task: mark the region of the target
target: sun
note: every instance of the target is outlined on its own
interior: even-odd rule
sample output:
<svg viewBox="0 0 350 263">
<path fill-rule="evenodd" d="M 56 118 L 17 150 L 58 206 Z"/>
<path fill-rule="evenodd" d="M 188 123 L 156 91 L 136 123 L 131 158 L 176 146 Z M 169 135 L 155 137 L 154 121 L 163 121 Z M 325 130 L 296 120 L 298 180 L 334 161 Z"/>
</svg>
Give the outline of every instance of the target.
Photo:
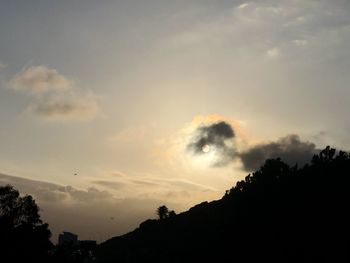
<svg viewBox="0 0 350 263">
<path fill-rule="evenodd" d="M 210 146 L 207 144 L 206 144 L 202 146 L 202 149 L 203 153 L 208 153 L 210 150 Z"/>
</svg>

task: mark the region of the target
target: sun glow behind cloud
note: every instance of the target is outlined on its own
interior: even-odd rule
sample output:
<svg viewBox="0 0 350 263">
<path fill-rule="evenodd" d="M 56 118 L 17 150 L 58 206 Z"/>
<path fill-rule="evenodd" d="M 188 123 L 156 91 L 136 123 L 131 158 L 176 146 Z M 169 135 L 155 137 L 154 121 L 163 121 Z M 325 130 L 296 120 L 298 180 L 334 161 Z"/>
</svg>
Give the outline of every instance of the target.
<svg viewBox="0 0 350 263">
<path fill-rule="evenodd" d="M 206 145 L 211 149 L 209 149 L 206 151 L 203 150 L 203 154 L 193 156 L 193 164 L 195 167 L 202 168 L 208 168 L 219 161 L 219 158 L 217 154 L 217 150 L 215 146 L 211 145 Z"/>
<path fill-rule="evenodd" d="M 239 121 L 216 114 L 210 115 L 199 115 L 194 117 L 190 123 L 189 123 L 175 135 L 174 135 L 166 154 L 169 158 L 170 162 L 174 165 L 182 167 L 189 171 L 203 171 L 212 167 L 221 162 L 222 149 L 217 148 L 214 144 L 210 143 L 199 145 L 198 154 L 192 154 L 188 147 L 196 137 L 198 128 L 212 125 L 217 123 L 224 122 L 232 126 L 237 134 L 234 140 L 225 140 L 224 144 L 230 148 L 236 147 L 239 149 L 244 149 L 247 144 L 247 136 L 240 127 L 241 120 Z M 232 161 L 229 170 L 237 166 L 237 162 Z M 205 151 L 203 151 L 203 147 L 207 147 Z M 219 165 L 215 168 L 218 169 Z"/>
</svg>

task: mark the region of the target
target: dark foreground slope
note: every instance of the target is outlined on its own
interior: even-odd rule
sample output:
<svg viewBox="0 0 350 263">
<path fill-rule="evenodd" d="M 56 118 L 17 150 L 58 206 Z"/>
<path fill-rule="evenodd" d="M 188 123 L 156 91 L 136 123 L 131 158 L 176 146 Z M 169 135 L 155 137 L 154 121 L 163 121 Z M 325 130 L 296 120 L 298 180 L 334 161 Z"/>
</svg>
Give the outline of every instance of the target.
<svg viewBox="0 0 350 263">
<path fill-rule="evenodd" d="M 348 155 L 341 152 L 336 156 L 334 150 L 328 147 L 318 155 L 314 157 L 311 164 L 299 169 L 295 167 L 290 167 L 278 159 L 266 161 L 265 165 L 258 171 L 248 176 L 233 188 L 220 200 L 208 203 L 204 202 L 177 216 L 163 220 L 148 220 L 141 224 L 139 228 L 123 236 L 113 238 L 101 244 L 96 252 L 98 262 L 349 262 L 350 244 L 349 230 L 350 226 L 349 214 L 350 159 Z"/>
</svg>

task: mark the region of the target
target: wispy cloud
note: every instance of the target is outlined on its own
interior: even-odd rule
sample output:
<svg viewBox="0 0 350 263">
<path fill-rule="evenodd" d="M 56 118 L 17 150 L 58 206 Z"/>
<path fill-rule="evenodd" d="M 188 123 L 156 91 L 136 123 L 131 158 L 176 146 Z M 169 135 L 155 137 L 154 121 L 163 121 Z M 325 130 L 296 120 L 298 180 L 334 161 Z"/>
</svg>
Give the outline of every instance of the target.
<svg viewBox="0 0 350 263">
<path fill-rule="evenodd" d="M 108 188 L 112 188 L 113 190 L 117 190 L 122 188 L 125 187 L 125 183 L 121 182 L 114 181 L 108 180 L 95 180 L 90 183 L 94 184 Z"/>
<path fill-rule="evenodd" d="M 240 55 L 245 59 L 253 56 L 257 61 L 264 56 L 275 58 L 280 57 L 283 49 L 283 56 L 287 59 L 297 59 L 301 51 L 298 47 L 304 47 L 308 44 L 313 44 L 313 49 L 308 51 L 310 55 L 314 53 L 323 54 L 327 53 L 334 54 L 332 47 L 348 42 L 348 31 L 350 20 L 347 14 L 348 4 L 343 1 L 336 1 L 337 5 L 326 1 L 275 1 L 267 0 L 246 2 L 239 5 L 234 5 L 218 15 L 204 21 L 200 18 L 194 19 L 190 26 L 170 36 L 164 45 L 173 48 L 193 48 L 194 52 L 205 51 L 209 48 L 216 50 L 216 54 L 223 51 L 228 47 L 235 50 L 236 59 Z M 327 48 L 331 52 L 324 52 Z M 304 52 L 301 58 L 305 58 Z"/>
<path fill-rule="evenodd" d="M 181 178 L 166 178 L 157 176 L 147 175 L 125 175 L 121 177 L 119 176 L 115 177 L 113 174 L 110 176 L 105 176 L 98 180 L 92 180 L 91 184 L 101 186 L 108 189 L 119 190 L 123 188 L 124 190 L 134 192 L 137 197 L 137 193 L 154 192 L 156 189 L 159 196 L 162 196 L 161 192 L 178 191 L 200 191 L 205 190 L 218 191 L 213 187 L 197 183 L 187 179 Z"/>
<path fill-rule="evenodd" d="M 243 9 L 247 7 L 248 7 L 249 3 L 242 3 L 244 4 L 240 4 L 237 8 L 239 9 Z"/>
</svg>

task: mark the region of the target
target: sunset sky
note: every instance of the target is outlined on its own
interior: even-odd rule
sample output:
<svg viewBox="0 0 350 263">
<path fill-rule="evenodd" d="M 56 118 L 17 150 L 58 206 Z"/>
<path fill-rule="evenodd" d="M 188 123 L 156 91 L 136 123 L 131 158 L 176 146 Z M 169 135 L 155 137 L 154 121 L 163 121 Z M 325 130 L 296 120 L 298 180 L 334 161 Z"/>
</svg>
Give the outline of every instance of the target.
<svg viewBox="0 0 350 263">
<path fill-rule="evenodd" d="M 156 218 L 155 209 L 164 204 L 179 213 L 202 201 L 221 198 L 223 194 L 250 171 L 247 154 L 261 146 L 267 157 L 272 156 L 276 145 L 298 145 L 311 153 L 329 144 L 345 150 L 350 149 L 349 120 L 350 84 L 350 2 L 346 0 L 325 1 L 301 0 L 266 1 L 204 0 L 142 0 L 108 1 L 0 0 L 0 184 L 11 183 L 23 193 L 33 194 L 42 210 L 43 219 L 49 223 L 55 237 L 59 231 L 72 231 L 82 238 L 101 240 L 130 231 L 147 218 Z M 198 136 L 210 136 L 210 129 L 220 122 L 232 128 L 233 136 L 216 137 L 210 142 L 220 148 L 203 148 L 203 152 L 195 153 Z M 282 147 L 280 151 L 289 157 L 289 152 Z"/>
</svg>

